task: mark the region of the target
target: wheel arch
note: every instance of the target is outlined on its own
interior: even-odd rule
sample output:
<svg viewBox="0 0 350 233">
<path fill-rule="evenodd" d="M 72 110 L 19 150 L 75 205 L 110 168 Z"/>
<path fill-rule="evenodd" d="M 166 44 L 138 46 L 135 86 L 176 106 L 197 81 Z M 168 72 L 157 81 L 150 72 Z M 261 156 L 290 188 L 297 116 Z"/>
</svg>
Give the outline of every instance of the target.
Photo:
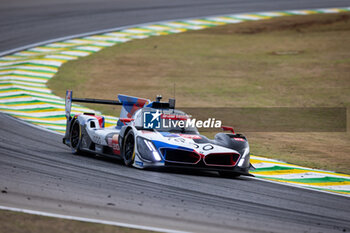
<svg viewBox="0 0 350 233">
<path fill-rule="evenodd" d="M 135 132 L 132 127 L 126 127 L 126 129 L 123 133 L 124 137 L 123 138 L 121 150 L 121 154 L 123 159 L 126 166 L 132 166 L 134 162 L 136 154 L 135 155 L 136 149 L 136 136 Z M 132 145 L 132 153 L 130 153 L 130 145 Z M 128 143 L 130 142 L 129 138 L 132 138 L 132 144 Z"/>
<path fill-rule="evenodd" d="M 123 126 L 120 131 L 118 139 L 120 149 L 120 153 L 123 154 L 123 146 L 125 137 L 130 130 L 133 130 L 132 126 Z"/>
<path fill-rule="evenodd" d="M 69 146 L 70 146 L 70 140 L 72 127 L 77 120 L 79 115 L 74 115 L 73 117 L 69 117 L 69 121 L 68 119 L 66 125 L 65 135 L 63 139 L 63 143 Z M 80 124 L 82 123 L 80 122 L 79 122 Z"/>
<path fill-rule="evenodd" d="M 77 155 L 81 153 L 81 148 L 80 150 L 81 145 L 82 135 L 82 126 L 81 122 L 77 119 L 73 119 L 71 123 L 69 135 L 69 145 L 72 150 L 72 153 Z M 73 136 L 73 130 L 76 130 L 75 125 L 77 125 L 78 129 L 79 130 L 78 135 Z M 77 142 L 75 143 L 73 143 L 73 141 L 72 137 L 78 137 Z"/>
</svg>

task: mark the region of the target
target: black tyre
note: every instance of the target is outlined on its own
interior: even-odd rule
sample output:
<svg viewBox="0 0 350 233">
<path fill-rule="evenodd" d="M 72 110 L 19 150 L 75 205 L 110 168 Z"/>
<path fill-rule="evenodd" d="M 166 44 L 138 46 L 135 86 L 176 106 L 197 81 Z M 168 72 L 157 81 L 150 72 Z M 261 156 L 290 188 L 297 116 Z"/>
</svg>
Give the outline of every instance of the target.
<svg viewBox="0 0 350 233">
<path fill-rule="evenodd" d="M 73 124 L 71 129 L 70 136 L 70 144 L 72 151 L 72 153 L 77 155 L 82 153 L 81 152 L 80 147 L 82 135 L 81 134 L 81 127 L 80 123 L 76 120 Z"/>
<path fill-rule="evenodd" d="M 135 157 L 135 139 L 134 134 L 132 130 L 130 130 L 126 135 L 124 140 L 123 147 L 123 158 L 125 165 L 130 166 L 133 164 Z"/>
<path fill-rule="evenodd" d="M 227 178 L 236 178 L 240 176 L 240 174 L 238 173 L 233 172 L 229 171 L 219 171 L 219 175 L 222 177 Z"/>
</svg>

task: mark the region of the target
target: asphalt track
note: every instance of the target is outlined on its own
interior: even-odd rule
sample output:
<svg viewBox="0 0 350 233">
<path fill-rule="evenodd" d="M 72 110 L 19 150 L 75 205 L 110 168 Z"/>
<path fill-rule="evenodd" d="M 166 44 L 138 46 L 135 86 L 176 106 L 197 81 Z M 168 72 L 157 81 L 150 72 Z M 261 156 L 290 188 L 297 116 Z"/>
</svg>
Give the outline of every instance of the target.
<svg viewBox="0 0 350 233">
<path fill-rule="evenodd" d="M 0 0 L 0 52 L 12 49 L 29 44 L 60 37 L 89 32 L 97 30 L 155 21 L 173 19 L 221 14 L 240 13 L 279 10 L 290 10 L 295 9 L 341 7 L 349 5 L 349 0 L 238 0 L 97 0 Z"/>
<path fill-rule="evenodd" d="M 165 172 L 145 171 L 128 168 L 117 162 L 81 156 L 73 156 L 68 148 L 61 143 L 61 136 L 34 128 L 12 119 L 12 118 L 0 113 L 0 190 L 0 205 L 10 206 L 85 217 L 196 232 L 306 232 L 325 232 L 350 231 L 350 198 L 246 178 L 234 179 L 223 179 L 213 173 Z M 229 1 L 197 1 L 193 0 L 179 1 L 160 0 L 156 1 L 137 0 L 127 1 L 99 1 L 75 0 L 29 1 L 19 0 L 17 1 L 2 1 L 0 7 L 0 51 L 6 50 L 49 39 L 113 27 L 160 20 L 219 14 L 271 10 L 280 10 L 347 6 L 349 1 L 277 1 Z"/>
</svg>

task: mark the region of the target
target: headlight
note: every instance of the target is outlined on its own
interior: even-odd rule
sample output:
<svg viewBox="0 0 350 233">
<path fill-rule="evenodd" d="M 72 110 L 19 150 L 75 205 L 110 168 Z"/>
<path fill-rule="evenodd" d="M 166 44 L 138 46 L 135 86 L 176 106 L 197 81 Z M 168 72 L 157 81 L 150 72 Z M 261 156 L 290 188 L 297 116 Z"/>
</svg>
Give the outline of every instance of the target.
<svg viewBox="0 0 350 233">
<path fill-rule="evenodd" d="M 151 141 L 140 137 L 137 137 L 137 145 L 138 151 L 142 158 L 143 158 L 150 161 L 160 161 L 162 160 L 160 155 L 155 147 Z"/>
</svg>

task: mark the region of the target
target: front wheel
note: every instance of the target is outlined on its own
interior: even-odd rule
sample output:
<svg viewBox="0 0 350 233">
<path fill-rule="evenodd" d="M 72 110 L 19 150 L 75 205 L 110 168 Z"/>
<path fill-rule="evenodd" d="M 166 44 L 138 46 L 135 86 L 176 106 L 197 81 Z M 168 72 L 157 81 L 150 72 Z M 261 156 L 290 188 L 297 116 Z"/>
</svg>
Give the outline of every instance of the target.
<svg viewBox="0 0 350 233">
<path fill-rule="evenodd" d="M 219 171 L 219 175 L 222 177 L 227 178 L 236 178 L 240 176 L 240 174 L 235 172 L 227 171 Z"/>
<path fill-rule="evenodd" d="M 123 144 L 123 158 L 125 165 L 130 166 L 133 164 L 135 157 L 135 139 L 134 134 L 132 130 L 131 130 L 126 134 L 124 143 Z"/>
<path fill-rule="evenodd" d="M 76 120 L 73 124 L 71 129 L 70 136 L 70 144 L 72 151 L 73 154 L 77 155 L 81 153 L 80 147 L 81 141 L 81 128 L 80 123 Z"/>
</svg>

